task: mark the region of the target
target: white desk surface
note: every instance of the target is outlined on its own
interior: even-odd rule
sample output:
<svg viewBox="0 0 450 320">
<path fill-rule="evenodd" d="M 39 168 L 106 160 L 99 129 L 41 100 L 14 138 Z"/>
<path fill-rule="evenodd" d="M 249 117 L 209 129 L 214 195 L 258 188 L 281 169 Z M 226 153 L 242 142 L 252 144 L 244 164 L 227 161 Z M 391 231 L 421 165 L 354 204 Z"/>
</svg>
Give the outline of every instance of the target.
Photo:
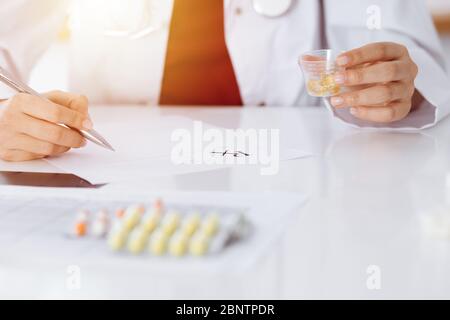
<svg viewBox="0 0 450 320">
<path fill-rule="evenodd" d="M 245 191 L 286 191 L 312 194 L 312 200 L 298 212 L 284 236 L 251 272 L 242 275 L 180 279 L 153 274 L 131 274 L 123 270 L 103 272 L 88 271 L 83 278 L 84 288 L 78 292 L 64 289 L 65 271 L 36 270 L 33 266 L 18 268 L 0 268 L 0 296 L 42 298 L 154 298 L 191 299 L 204 298 L 215 299 L 266 298 L 273 299 L 334 298 L 450 298 L 450 240 L 433 240 L 422 232 L 419 216 L 423 213 L 431 212 L 436 206 L 445 205 L 445 180 L 450 164 L 450 122 L 445 121 L 435 128 L 415 134 L 369 132 L 349 128 L 337 121 L 323 108 L 308 108 L 176 109 L 97 107 L 92 112 L 97 122 L 122 119 L 125 111 L 127 121 L 158 115 L 183 115 L 228 128 L 280 128 L 282 140 L 287 139 L 291 146 L 309 144 L 310 151 L 317 153 L 315 157 L 284 162 L 277 176 L 261 176 L 257 168 L 241 167 L 175 177 L 164 177 L 145 182 L 145 186 L 150 189 Z M 366 272 L 369 265 L 378 265 L 381 269 L 381 290 L 369 290 L 365 284 L 369 276 Z M 26 170 L 30 164 L 13 165 L 2 163 L 0 169 Z M 45 171 L 48 164 L 37 162 L 31 165 Z"/>
</svg>

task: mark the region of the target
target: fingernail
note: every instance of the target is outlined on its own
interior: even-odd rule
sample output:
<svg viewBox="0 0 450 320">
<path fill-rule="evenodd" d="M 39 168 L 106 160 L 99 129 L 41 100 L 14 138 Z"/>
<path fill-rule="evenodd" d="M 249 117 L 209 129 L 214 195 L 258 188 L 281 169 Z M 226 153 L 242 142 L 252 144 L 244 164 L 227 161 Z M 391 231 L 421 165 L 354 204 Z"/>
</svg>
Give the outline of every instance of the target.
<svg viewBox="0 0 450 320">
<path fill-rule="evenodd" d="M 346 80 L 346 77 L 344 73 L 337 73 L 334 77 L 335 82 L 338 84 L 344 84 Z"/>
<path fill-rule="evenodd" d="M 344 99 L 340 97 L 332 97 L 331 100 L 331 104 L 335 107 L 337 107 L 343 105 L 344 101 Z"/>
<path fill-rule="evenodd" d="M 93 128 L 93 124 L 91 120 L 87 119 L 84 121 L 83 121 L 82 125 L 84 129 L 91 130 Z"/>
<path fill-rule="evenodd" d="M 357 108 L 350 108 L 350 113 L 354 116 L 355 116 L 359 113 L 358 112 Z"/>
<path fill-rule="evenodd" d="M 81 147 L 85 147 L 87 144 L 87 140 L 83 140 L 82 144 L 81 142 Z"/>
<path fill-rule="evenodd" d="M 347 56 L 343 55 L 345 56 L 341 56 L 337 58 L 336 63 L 340 66 L 346 66 L 350 61 L 350 60 Z"/>
</svg>

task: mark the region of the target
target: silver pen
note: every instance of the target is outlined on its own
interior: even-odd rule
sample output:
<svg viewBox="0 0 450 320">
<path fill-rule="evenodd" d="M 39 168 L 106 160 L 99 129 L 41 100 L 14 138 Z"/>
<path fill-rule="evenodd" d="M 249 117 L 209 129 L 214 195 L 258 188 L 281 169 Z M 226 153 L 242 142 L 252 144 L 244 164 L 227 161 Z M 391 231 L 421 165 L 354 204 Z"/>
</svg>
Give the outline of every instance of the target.
<svg viewBox="0 0 450 320">
<path fill-rule="evenodd" d="M 52 102 L 51 101 L 31 88 L 25 84 L 13 78 L 7 71 L 0 67 L 0 81 L 2 82 L 17 92 L 29 94 L 34 96 L 39 97 L 47 101 Z M 108 143 L 106 139 L 102 137 L 99 133 L 94 130 L 80 130 L 73 128 L 63 124 L 59 124 L 62 126 L 75 131 L 79 133 L 86 139 L 100 146 L 110 150 L 115 151 L 113 147 Z"/>
</svg>

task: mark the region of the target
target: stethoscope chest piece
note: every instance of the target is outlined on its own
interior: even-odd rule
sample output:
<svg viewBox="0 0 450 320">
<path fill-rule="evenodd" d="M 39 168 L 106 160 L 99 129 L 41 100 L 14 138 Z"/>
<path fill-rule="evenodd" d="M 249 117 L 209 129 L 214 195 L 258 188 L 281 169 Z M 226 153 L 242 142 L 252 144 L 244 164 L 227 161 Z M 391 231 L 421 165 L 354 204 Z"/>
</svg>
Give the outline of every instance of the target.
<svg viewBox="0 0 450 320">
<path fill-rule="evenodd" d="M 267 17 L 274 18 L 282 16 L 288 12 L 292 5 L 294 0 L 253 0 L 254 10 L 259 14 Z"/>
</svg>

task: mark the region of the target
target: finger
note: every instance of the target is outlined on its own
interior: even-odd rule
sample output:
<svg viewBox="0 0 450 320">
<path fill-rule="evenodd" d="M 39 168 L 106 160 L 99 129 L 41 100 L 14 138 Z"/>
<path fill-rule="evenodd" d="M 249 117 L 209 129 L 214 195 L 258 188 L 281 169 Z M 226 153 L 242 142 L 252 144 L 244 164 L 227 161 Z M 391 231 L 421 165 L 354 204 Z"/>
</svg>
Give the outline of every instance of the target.
<svg viewBox="0 0 450 320">
<path fill-rule="evenodd" d="M 349 51 L 340 55 L 336 60 L 337 64 L 342 67 L 352 67 L 367 63 L 377 62 L 382 61 L 390 61 L 394 60 L 399 59 L 408 54 L 408 50 L 402 45 L 394 43 L 386 42 L 382 42 L 380 43 L 374 43 L 364 46 L 360 48 Z"/>
<path fill-rule="evenodd" d="M 19 150 L 3 149 L 1 150 L 0 151 L 0 157 L 5 161 L 14 162 L 18 162 L 34 160 L 41 159 L 45 157 L 44 155 L 35 154 L 28 152 Z"/>
<path fill-rule="evenodd" d="M 86 140 L 77 132 L 73 130 L 65 128 L 62 126 L 31 117 L 25 114 L 20 114 L 12 123 L 13 128 L 17 131 L 38 139 L 41 140 L 62 146 L 72 148 L 80 148 L 86 145 Z"/>
<path fill-rule="evenodd" d="M 80 130 L 84 129 L 88 130 L 92 129 L 92 124 L 87 116 L 63 106 L 59 105 L 31 95 L 25 94 L 18 94 L 13 99 L 12 103 L 17 104 L 22 112 L 30 116 L 53 123 L 66 125 Z"/>
<path fill-rule="evenodd" d="M 405 80 L 410 78 L 412 70 L 409 63 L 402 61 L 392 61 L 390 62 L 385 62 L 372 65 L 362 68 L 350 69 L 345 71 L 339 72 L 335 75 L 335 80 L 337 84 L 348 86 L 355 86 L 359 85 L 381 83 Z"/>
<path fill-rule="evenodd" d="M 413 85 L 408 85 L 402 82 L 393 82 L 383 85 L 378 85 L 360 90 L 346 93 L 331 98 L 331 103 L 334 107 L 339 108 L 361 106 L 384 106 L 394 101 L 405 100 L 413 95 L 415 89 Z"/>
<path fill-rule="evenodd" d="M 49 155 L 54 155 L 63 153 L 68 151 L 70 148 L 65 147 L 53 144 L 46 141 L 43 141 L 24 134 L 19 134 L 3 144 L 5 148 L 14 150 L 25 151 L 30 153 L 48 156 Z"/>
<path fill-rule="evenodd" d="M 350 108 L 350 111 L 352 115 L 359 119 L 377 123 L 389 123 L 393 122 L 398 121 L 406 117 L 409 113 L 411 109 L 411 102 L 409 101 L 407 102 L 402 102 L 394 103 L 389 106 L 383 107 L 368 107 L 370 106 L 362 107 L 364 106 Z"/>
<path fill-rule="evenodd" d="M 83 114 L 88 114 L 88 104 L 89 106 L 88 100 L 85 96 L 68 93 L 61 91 L 52 91 L 45 94 L 46 97 L 53 102 L 79 112 Z"/>
<path fill-rule="evenodd" d="M 54 152 L 48 155 L 49 156 L 56 156 L 66 153 L 72 149 L 70 148 L 61 146 L 57 146 L 54 151 Z"/>
</svg>

